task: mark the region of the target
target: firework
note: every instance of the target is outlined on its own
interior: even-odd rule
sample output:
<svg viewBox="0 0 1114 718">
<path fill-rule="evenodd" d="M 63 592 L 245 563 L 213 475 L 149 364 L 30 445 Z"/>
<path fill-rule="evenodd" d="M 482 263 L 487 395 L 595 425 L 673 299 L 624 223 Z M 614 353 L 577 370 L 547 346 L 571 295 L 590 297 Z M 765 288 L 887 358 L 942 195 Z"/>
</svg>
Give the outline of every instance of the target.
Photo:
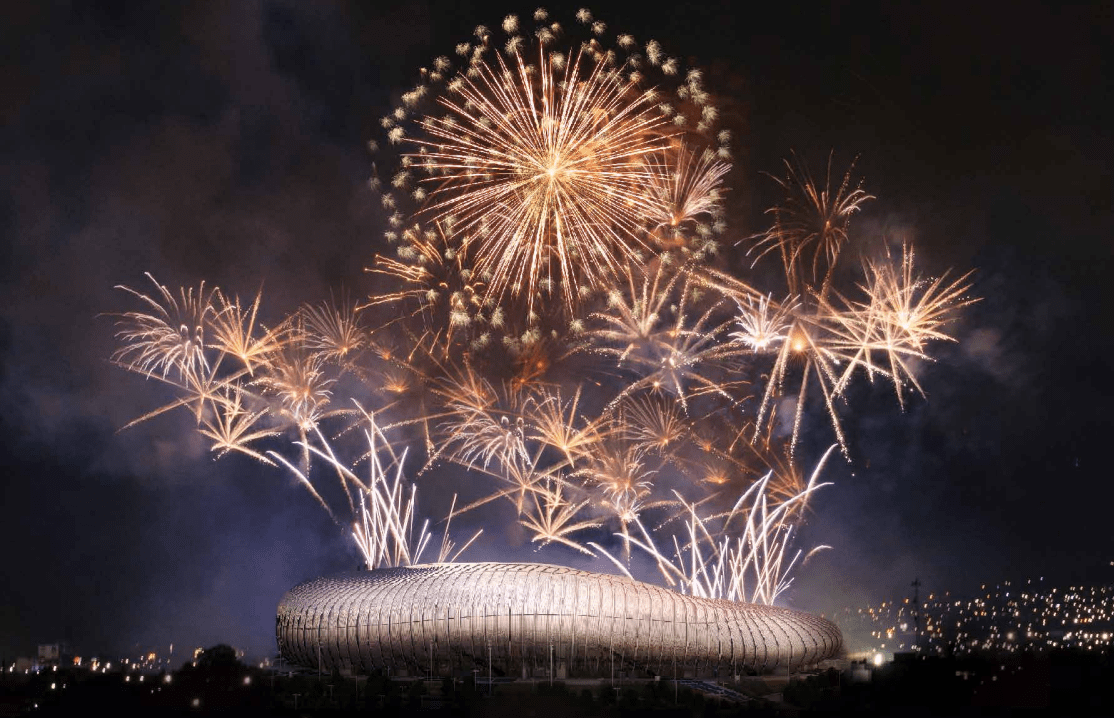
<svg viewBox="0 0 1114 718">
<path fill-rule="evenodd" d="M 822 284 L 827 285 L 849 233 L 850 220 L 872 196 L 865 192 L 853 179 L 854 164 L 850 166 L 837 187 L 833 189 L 831 182 L 832 157 L 829 156 L 824 186 L 818 186 L 807 167 L 795 156 L 793 161 L 786 160 L 784 177 L 773 177 L 785 192 L 783 200 L 768 211 L 774 216 L 774 222 L 761 238 L 758 246 L 762 254 L 775 250 L 780 255 L 791 292 L 798 293 L 804 282 L 811 281 L 815 286 L 823 268 Z"/>
<path fill-rule="evenodd" d="M 233 357 L 241 362 L 249 374 L 253 374 L 257 366 L 268 366 L 270 356 L 281 349 L 287 340 L 287 328 L 285 324 L 274 330 L 262 328 L 262 336 L 256 336 L 258 312 L 263 292 L 258 293 L 248 309 L 244 309 L 239 299 L 230 300 L 217 290 L 216 294 L 222 306 L 211 315 L 211 346 L 220 353 Z"/>
<path fill-rule="evenodd" d="M 461 68 L 438 56 L 383 124 L 399 165 L 378 196 L 387 213 L 386 246 L 369 270 L 378 281 L 367 301 L 309 304 L 266 326 L 261 292 L 248 304 L 202 284 L 175 292 L 154 281 L 156 293 L 123 289 L 141 309 L 118 315 L 115 364 L 175 390 L 177 397 L 128 425 L 185 408 L 217 458 L 239 454 L 288 472 L 353 539 L 367 567 L 414 565 L 432 552 L 432 531 L 417 510 L 418 484 L 447 464 L 456 485 L 436 560 L 451 562 L 478 539 L 479 531 L 458 548 L 448 532 L 452 518 L 500 503 L 538 549 L 607 557 L 630 576 L 634 550 L 648 554 L 665 583 L 694 596 L 772 604 L 792 583 L 792 573 L 809 555 L 793 546 L 831 448 L 808 476 L 796 457 L 809 406 L 823 405 L 837 446 L 850 455 L 840 416 L 856 376 L 891 382 L 903 409 L 911 389 L 924 394 L 914 372 L 934 342 L 951 340 L 947 323 L 969 302 L 970 276 L 921 278 L 908 246 L 899 258 L 863 262 L 861 280 L 847 291 L 837 283 L 853 216 L 871 199 L 850 170 L 833 187 L 831 159 L 820 184 L 797 158 L 787 161 L 772 225 L 754 245 L 756 259 L 780 257 L 782 285 L 767 288 L 716 265 L 730 155 L 700 71 L 669 57 L 661 43 L 619 35 L 609 50 L 606 24 L 584 11 L 578 15 L 587 40 L 561 48 L 567 30 L 539 9 L 533 36 L 511 15 L 500 23 L 506 42 L 484 25 L 456 49 Z M 418 468 L 412 483 L 403 474 L 407 455 Z"/>
<path fill-rule="evenodd" d="M 598 492 L 600 505 L 612 509 L 617 516 L 629 515 L 632 507 L 651 492 L 656 471 L 648 468 L 644 454 L 638 447 L 613 444 L 605 444 L 598 452 L 594 452 L 594 460 L 591 465 L 577 472 Z"/>
<path fill-rule="evenodd" d="M 799 306 L 794 302 L 785 302 L 780 305 L 772 305 L 771 294 L 756 298 L 747 295 L 741 300 L 736 300 L 738 314 L 735 321 L 739 328 L 728 336 L 757 353 L 775 350 L 777 346 L 789 338 L 792 324 L 790 319 Z"/>
<path fill-rule="evenodd" d="M 647 193 L 651 201 L 643 210 L 651 223 L 651 231 L 661 234 L 662 244 L 666 246 L 673 242 L 682 243 L 692 234 L 686 230 L 694 229 L 697 235 L 708 239 L 712 233 L 711 223 L 717 220 L 721 210 L 723 179 L 730 170 L 730 164 L 715 159 L 716 155 L 709 150 L 698 155 L 682 141 L 677 146 L 651 158 L 647 163 L 650 177 Z"/>
<path fill-rule="evenodd" d="M 459 337 L 467 337 L 475 349 L 490 340 L 490 332 L 500 330 L 503 324 L 501 308 L 489 305 L 489 311 L 485 312 L 484 296 L 486 285 L 473 270 L 468 258 L 468 250 L 456 245 L 443 229 L 444 223 L 436 223 L 433 229 L 423 229 L 418 223 L 402 231 L 395 257 L 378 256 L 374 266 L 369 271 L 402 282 L 401 290 L 372 297 L 368 306 L 387 304 L 415 304 L 413 313 L 422 317 L 425 329 L 435 332 L 440 353 L 446 355 Z"/>
<path fill-rule="evenodd" d="M 206 291 L 203 281 L 196 291 L 183 288 L 177 299 L 167 287 L 158 283 L 151 274 L 145 274 L 159 291 L 162 302 L 124 286 L 116 286 L 141 300 L 148 308 L 148 312 L 131 312 L 121 315 L 117 337 L 124 345 L 114 354 L 113 360 L 141 373 L 148 374 L 159 372 L 165 378 L 172 369 L 177 369 L 181 377 L 209 367 L 205 354 L 205 328 L 214 311 L 211 301 L 212 291 Z"/>
<path fill-rule="evenodd" d="M 276 436 L 279 432 L 273 429 L 260 428 L 256 425 L 267 415 L 267 410 L 249 411 L 244 407 L 242 390 L 236 388 L 225 390 L 223 400 L 214 403 L 214 413 L 212 417 L 205 417 L 199 430 L 201 434 L 213 440 L 212 451 L 220 458 L 230 451 L 237 451 L 272 466 L 275 464 L 258 452 L 250 447 L 251 443 L 264 438 Z"/>
<path fill-rule="evenodd" d="M 867 298 L 866 302 L 846 302 L 848 310 L 835 315 L 838 325 L 836 346 L 846 356 L 846 367 L 835 389 L 842 392 L 856 369 L 863 368 L 870 378 L 878 373 L 890 379 L 900 404 L 904 409 L 904 385 L 911 384 L 923 397 L 924 393 L 908 362 L 914 359 L 932 361 L 925 351 L 930 341 L 955 341 L 942 329 L 955 315 L 955 311 L 976 301 L 966 296 L 970 286 L 968 273 L 949 282 L 946 274 L 933 280 L 923 279 L 915 274 L 913 248 L 903 245 L 901 261 L 895 267 L 888 256 L 882 261 L 867 263 L 864 269 L 868 282 L 859 286 Z"/>
<path fill-rule="evenodd" d="M 302 430 L 311 430 L 325 414 L 332 397 L 331 387 L 336 381 L 327 371 L 325 357 L 305 344 L 301 341 L 293 341 L 272 356 L 268 373 L 257 377 L 253 383 L 261 387 L 264 393 L 278 399 L 281 413 Z"/>
<path fill-rule="evenodd" d="M 599 327 L 586 332 L 587 341 L 582 350 L 616 358 L 618 367 L 632 369 L 639 377 L 624 388 L 609 405 L 609 410 L 617 407 L 622 400 L 640 391 L 667 392 L 677 397 L 683 411 L 688 413 L 690 397 L 713 394 L 731 402 L 736 400 L 730 391 L 741 382 L 731 377 L 730 366 L 740 350 L 736 344 L 718 340 L 727 324 L 718 321 L 719 301 L 713 301 L 693 312 L 694 299 L 700 292 L 693 287 L 687 271 L 682 270 L 665 280 L 666 269 L 660 265 L 644 277 L 639 288 L 631 271 L 628 275 L 628 295 L 614 289 L 608 297 L 608 311 L 594 313 L 591 317 L 599 322 Z"/>
<path fill-rule="evenodd" d="M 838 380 L 836 365 L 841 357 L 828 345 L 829 329 L 825 314 L 810 314 L 805 310 L 794 315 L 774 360 L 755 422 L 756 437 L 766 420 L 773 421 L 773 402 L 782 395 L 791 373 L 798 377 L 790 452 L 794 450 L 799 441 L 810 382 L 814 380 L 820 390 L 830 422 L 839 444 L 846 455 L 847 447 L 836 407 Z"/>
<path fill-rule="evenodd" d="M 829 484 L 818 483 L 819 473 L 835 446 L 822 457 L 806 487 L 788 500 L 771 505 L 767 491 L 770 474 L 762 478 L 741 495 L 728 513 L 704 516 L 698 504 L 688 502 L 678 493 L 677 500 L 684 508 L 686 539 L 680 542 L 675 535 L 671 537 L 674 550 L 671 557 L 658 549 L 651 531 L 647 530 L 643 522 L 634 518 L 642 538 L 635 537 L 626 532 L 618 534 L 628 548 L 633 545 L 648 553 L 655 561 L 665 581 L 694 596 L 771 604 L 792 584 L 790 573 L 801 557 L 802 550 L 790 555 L 793 526 L 788 520 L 793 509 L 807 501 L 812 492 Z M 745 525 L 735 533 L 732 524 L 740 516 Z M 809 551 L 810 555 L 829 546 L 819 546 Z M 719 520 L 720 526 L 713 530 L 712 522 Z M 616 564 L 615 558 L 603 552 Z"/>
<path fill-rule="evenodd" d="M 661 137 L 664 121 L 646 98 L 627 99 L 633 90 L 601 63 L 583 71 L 588 61 L 579 53 L 556 78 L 551 58 L 543 52 L 538 59 L 538 74 L 527 72 L 525 60 L 516 53 L 509 63 L 499 52 L 494 66 L 479 62 L 477 80 L 465 77 L 460 89 L 461 103 L 442 99 L 450 118 L 422 120 L 421 126 L 432 139 L 414 141 L 427 151 L 418 155 L 431 187 L 429 213 L 438 218 L 458 216 L 457 232 L 466 237 L 462 246 L 475 246 L 477 272 L 491 275 L 489 290 L 494 297 L 526 295 L 531 306 L 543 280 L 560 282 L 566 303 L 573 303 L 577 276 L 590 285 L 607 282 L 644 244 L 640 237 L 642 219 L 636 203 L 647 180 L 645 157 L 663 148 Z"/>
<path fill-rule="evenodd" d="M 606 434 L 604 422 L 597 421 L 581 425 L 581 416 L 577 413 L 583 387 L 577 387 L 572 399 L 564 403 L 559 390 L 552 393 L 543 390 L 538 397 L 533 398 L 530 427 L 530 438 L 559 452 L 568 468 L 575 470 L 578 462 L 584 463 L 599 446 Z"/>
<path fill-rule="evenodd" d="M 301 308 L 305 335 L 300 343 L 306 348 L 327 360 L 341 361 L 353 354 L 368 343 L 367 330 L 360 324 L 359 309 L 347 304 L 339 306 L 330 302 L 315 306 L 308 306 Z"/>
<path fill-rule="evenodd" d="M 374 271 L 397 276 L 408 287 L 387 297 L 430 295 L 425 286 L 448 255 L 460 259 L 482 307 L 522 299 L 529 315 L 537 302 L 558 294 L 569 313 L 587 295 L 621 275 L 627 265 L 664 249 L 680 245 L 690 252 L 690 236 L 697 235 L 696 253 L 713 251 L 711 235 L 723 229 L 720 208 L 728 165 L 727 134 L 713 132 L 718 114 L 696 68 L 681 76 L 679 61 L 664 56 L 659 42 L 647 43 L 644 57 L 631 35 L 618 35 L 614 50 L 603 45 L 604 23 L 591 24 L 593 38 L 565 50 L 554 47 L 560 27 L 541 19 L 532 41 L 521 35 L 519 20 L 501 25 L 508 38 L 501 48 L 488 27 L 476 28 L 477 45 L 461 44 L 456 49 L 467 65 L 454 74 L 449 57 L 438 58 L 423 80 L 383 122 L 392 144 L 407 146 L 381 200 L 392 213 L 387 240 L 401 243 L 398 258 L 379 258 Z M 434 224 L 447 245 L 435 257 L 425 246 L 423 224 Z"/>
<path fill-rule="evenodd" d="M 528 460 L 525 442 L 526 431 L 525 420 L 516 411 L 523 401 L 516 391 L 497 391 L 494 385 L 469 366 L 460 371 L 451 373 L 434 390 L 441 396 L 447 419 L 440 427 L 448 438 L 444 446 L 455 447 L 452 459 L 471 467 L 477 459 L 482 459 L 483 468 L 487 468 L 494 458 L 503 466 Z"/>
<path fill-rule="evenodd" d="M 591 501 L 588 499 L 575 503 L 565 498 L 561 484 L 558 483 L 552 491 L 536 491 L 532 493 L 533 510 L 520 519 L 520 523 L 534 533 L 530 541 L 538 543 L 543 547 L 554 542 L 567 546 L 579 552 L 592 556 L 592 552 L 580 543 L 570 538 L 572 534 L 593 528 L 597 528 L 602 524 L 589 520 L 575 521 L 579 514 Z"/>
<path fill-rule="evenodd" d="M 641 396 L 626 400 L 620 410 L 623 416 L 621 423 L 623 437 L 644 452 L 654 451 L 661 455 L 668 455 L 672 448 L 682 444 L 689 436 L 691 428 L 690 423 L 676 404 L 661 397 Z"/>
</svg>

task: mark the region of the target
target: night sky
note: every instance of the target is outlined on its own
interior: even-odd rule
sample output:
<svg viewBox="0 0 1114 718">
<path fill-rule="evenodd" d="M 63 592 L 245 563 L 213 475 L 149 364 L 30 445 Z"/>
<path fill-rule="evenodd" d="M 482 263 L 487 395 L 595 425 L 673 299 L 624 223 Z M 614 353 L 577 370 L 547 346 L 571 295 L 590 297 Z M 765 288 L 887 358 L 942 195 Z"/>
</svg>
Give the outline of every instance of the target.
<svg viewBox="0 0 1114 718">
<path fill-rule="evenodd" d="M 32 654 L 36 644 L 67 638 L 80 653 L 160 649 L 173 641 L 182 659 L 194 647 L 227 642 L 258 656 L 274 653 L 274 609 L 283 592 L 301 580 L 357 565 L 355 549 L 288 474 L 233 456 L 214 462 L 185 412 L 118 433 L 117 429 L 170 398 L 160 387 L 112 366 L 114 313 L 134 307 L 114 285 L 144 286 L 146 270 L 171 287 L 207 282 L 244 297 L 263 287 L 267 313 L 276 318 L 341 288 L 362 297 L 376 288 L 369 267 L 386 219 L 366 184 L 372 166 L 365 142 L 384 139 L 378 121 L 417 80 L 417 68 L 510 12 L 528 17 L 534 6 L 409 3 L 288 3 L 5 3 L 0 13 L 0 234 L 0 567 L 0 658 Z M 927 271 L 975 269 L 973 294 L 982 297 L 953 329 L 960 342 L 940 347 L 919 376 L 929 398 L 914 397 L 903 414 L 889 388 L 859 383 L 843 416 L 854 461 L 831 461 L 800 543 L 833 545 L 800 570 L 785 603 L 818 612 L 903 597 L 918 576 L 925 591 L 975 591 L 980 583 L 1043 576 L 1062 585 L 1114 581 L 1110 456 L 1114 219 L 1111 6 L 1103 2 L 1061 11 L 1026 3 L 933 4 L 933 10 L 897 8 L 898 3 L 825 11 L 808 2 L 736 9 L 736 3 L 646 11 L 647 3 L 589 5 L 614 30 L 660 40 L 669 52 L 696 60 L 737 139 L 728 210 L 736 240 L 762 230 L 775 187 L 767 177 L 792 150 L 820 169 L 831 151 L 840 170 L 853 160 L 874 200 L 852 225 L 860 243 L 913 241 Z M 495 522 L 469 557 L 586 563 L 559 550 L 508 552 Z M 831 440 L 821 416 L 804 448 L 807 466 Z M 549 9 L 571 22 L 572 6 Z"/>
</svg>

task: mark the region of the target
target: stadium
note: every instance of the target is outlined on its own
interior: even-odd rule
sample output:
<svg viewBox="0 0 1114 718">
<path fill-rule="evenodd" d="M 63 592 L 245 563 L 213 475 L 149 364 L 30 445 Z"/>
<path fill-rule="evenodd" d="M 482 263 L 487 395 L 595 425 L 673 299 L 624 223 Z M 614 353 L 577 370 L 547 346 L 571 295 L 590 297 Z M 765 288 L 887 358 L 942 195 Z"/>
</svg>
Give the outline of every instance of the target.
<svg viewBox="0 0 1114 718">
<path fill-rule="evenodd" d="M 276 633 L 281 654 L 292 663 L 316 669 L 358 673 L 386 670 L 395 675 L 455 676 L 478 670 L 504 677 L 593 677 L 621 671 L 633 676 L 676 675 L 695 677 L 804 668 L 839 654 L 843 636 L 833 623 L 805 613 L 778 607 L 693 597 L 631 579 L 552 565 L 525 563 L 453 563 L 346 573 L 307 581 L 292 588 L 278 605 Z"/>
</svg>

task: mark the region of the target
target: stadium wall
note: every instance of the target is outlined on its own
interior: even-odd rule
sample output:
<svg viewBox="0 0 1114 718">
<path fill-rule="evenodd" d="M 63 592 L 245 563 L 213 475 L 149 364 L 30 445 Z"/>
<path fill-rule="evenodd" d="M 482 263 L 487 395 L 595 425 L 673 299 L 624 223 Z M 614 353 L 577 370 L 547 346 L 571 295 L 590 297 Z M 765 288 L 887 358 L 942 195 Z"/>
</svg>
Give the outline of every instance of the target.
<svg viewBox="0 0 1114 718">
<path fill-rule="evenodd" d="M 807 666 L 839 654 L 842 646 L 842 634 L 832 622 L 804 613 L 770 606 L 697 598 L 626 578 L 543 564 L 459 563 L 423 565 L 343 574 L 306 581 L 290 590 L 278 605 L 276 632 L 280 651 L 287 660 L 307 667 L 362 672 L 378 669 L 437 675 L 457 674 L 479 668 L 500 675 L 606 675 L 609 670 L 639 670 L 664 676 L 680 667 L 689 675 L 718 673 L 720 669 L 772 670 Z"/>
</svg>

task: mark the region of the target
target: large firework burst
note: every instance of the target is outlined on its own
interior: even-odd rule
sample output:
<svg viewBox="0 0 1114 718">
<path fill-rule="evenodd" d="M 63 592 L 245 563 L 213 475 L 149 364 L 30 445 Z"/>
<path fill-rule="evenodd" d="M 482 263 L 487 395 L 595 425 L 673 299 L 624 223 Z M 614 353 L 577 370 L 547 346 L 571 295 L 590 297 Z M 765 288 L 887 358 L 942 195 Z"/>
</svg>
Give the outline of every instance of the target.
<svg viewBox="0 0 1114 718">
<path fill-rule="evenodd" d="M 453 231 L 462 236 L 462 247 L 475 247 L 476 271 L 491 276 L 489 290 L 497 301 L 506 293 L 526 296 L 531 308 L 542 285 L 559 284 L 567 304 L 574 303 L 575 277 L 589 286 L 605 284 L 640 250 L 648 249 L 641 236 L 644 219 L 639 206 L 653 154 L 665 150 L 667 125 L 649 96 L 601 63 L 593 63 L 578 51 L 558 76 L 552 58 L 542 48 L 534 67 L 515 51 L 512 69 L 499 51 L 494 66 L 478 61 L 476 79 L 461 77 L 458 92 L 462 100 L 440 99 L 449 115 L 421 120 L 420 125 L 430 139 L 412 140 L 423 151 L 411 156 L 428 176 L 421 184 L 429 187 L 430 201 L 425 211 L 440 220 L 455 216 Z"/>
<path fill-rule="evenodd" d="M 606 26 L 596 21 L 585 23 L 591 34 L 582 44 L 556 48 L 567 30 L 540 10 L 533 38 L 523 34 L 518 18 L 510 16 L 501 24 L 507 40 L 500 46 L 487 26 L 475 29 L 475 44 L 463 43 L 456 49 L 466 65 L 457 72 L 448 56 L 438 57 L 417 87 L 403 96 L 403 104 L 382 120 L 391 142 L 405 148 L 381 201 L 393 213 L 387 239 L 399 243 L 398 256 L 378 260 L 375 271 L 398 274 L 415 292 L 430 266 L 442 263 L 423 250 L 430 223 L 445 235 L 447 254 L 468 260 L 462 269 L 479 282 L 468 282 L 478 293 L 477 308 L 520 299 L 528 318 L 539 305 L 555 297 L 569 314 L 585 296 L 613 282 L 631 264 L 668 249 L 701 255 L 714 248 L 713 234 L 724 229 L 719 219 L 723 180 L 729 168 L 728 133 L 714 133 L 717 114 L 697 68 L 686 71 L 653 40 L 641 48 L 630 35 L 618 35 L 612 48 L 605 47 Z"/>
</svg>

